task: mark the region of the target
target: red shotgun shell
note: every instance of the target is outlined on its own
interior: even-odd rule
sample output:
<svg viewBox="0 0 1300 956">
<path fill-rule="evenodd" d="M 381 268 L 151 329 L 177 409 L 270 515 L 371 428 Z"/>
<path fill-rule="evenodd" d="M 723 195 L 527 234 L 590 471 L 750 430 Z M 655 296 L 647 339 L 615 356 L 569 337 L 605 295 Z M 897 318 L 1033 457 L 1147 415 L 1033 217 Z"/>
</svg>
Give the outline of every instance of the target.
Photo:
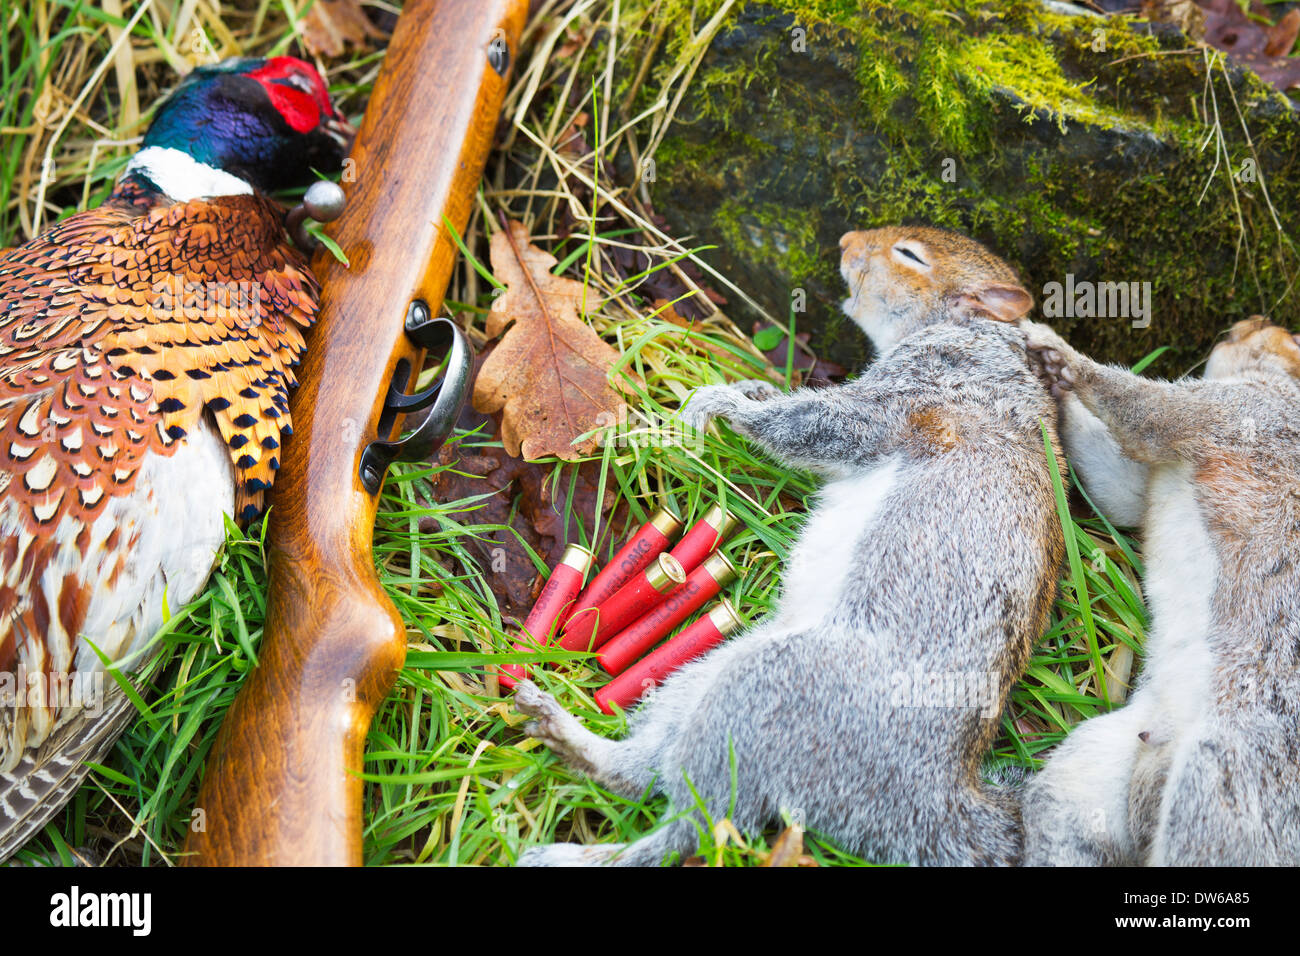
<svg viewBox="0 0 1300 956">
<path fill-rule="evenodd" d="M 594 562 L 594 556 L 591 551 L 579 545 L 572 544 L 567 546 L 559 563 L 554 569 L 523 625 L 519 640 L 513 643 L 512 650 L 519 651 L 534 650 L 549 643 L 564 614 L 580 591 L 586 574 Z M 500 666 L 499 683 L 512 690 L 518 681 L 528 676 L 527 670 L 521 665 L 512 663 Z"/>
<path fill-rule="evenodd" d="M 624 709 L 644 696 L 646 692 L 662 683 L 671 674 L 688 662 L 705 654 L 742 626 L 742 622 L 729 602 L 725 598 L 711 608 L 709 612 L 642 660 L 626 670 L 595 693 L 595 701 L 605 713 L 613 713 L 614 704 Z"/>
<path fill-rule="evenodd" d="M 724 587 L 737 577 L 738 572 L 725 554 L 718 552 L 712 555 L 698 568 L 690 573 L 685 582 L 669 594 L 662 603 L 653 608 L 604 644 L 598 656 L 599 665 L 611 675 L 619 674 L 712 598 Z"/>
<path fill-rule="evenodd" d="M 584 651 L 599 648 L 604 642 L 641 616 L 651 607 L 660 604 L 666 594 L 685 582 L 686 575 L 678 561 L 667 553 L 660 553 L 647 569 L 637 574 L 612 596 L 596 608 L 594 613 L 586 614 L 578 622 L 571 618 L 560 641 L 561 646 L 570 650 Z"/>
<path fill-rule="evenodd" d="M 670 552 L 688 573 L 699 567 L 710 554 L 714 552 L 736 526 L 738 519 L 719 505 L 714 505 L 687 533 Z"/>
<path fill-rule="evenodd" d="M 589 615 L 594 620 L 595 609 L 611 597 L 636 574 L 646 568 L 657 556 L 665 551 L 682 527 L 682 520 L 667 508 L 663 507 L 654 512 L 649 519 L 618 552 L 575 601 L 568 621 L 564 622 L 567 631 L 569 621 L 578 621 L 581 615 Z M 585 650 L 585 641 L 572 640 L 576 646 L 569 647 L 565 642 L 569 639 L 567 635 L 560 639 L 560 645 L 572 650 Z"/>
</svg>

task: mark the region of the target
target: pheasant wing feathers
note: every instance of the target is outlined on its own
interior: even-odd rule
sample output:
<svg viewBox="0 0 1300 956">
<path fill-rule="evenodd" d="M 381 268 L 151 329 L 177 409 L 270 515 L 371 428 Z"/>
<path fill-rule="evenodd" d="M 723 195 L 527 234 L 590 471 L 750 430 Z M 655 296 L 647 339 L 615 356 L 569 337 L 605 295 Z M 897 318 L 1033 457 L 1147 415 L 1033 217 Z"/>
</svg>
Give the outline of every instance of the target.
<svg viewBox="0 0 1300 956">
<path fill-rule="evenodd" d="M 36 833 L 63 805 L 88 773 L 87 763 L 100 763 L 136 712 L 129 699 L 115 684 L 102 711 L 84 712 L 63 726 L 39 747 L 27 752 L 12 772 L 0 774 L 0 861 L 4 861 Z"/>
<path fill-rule="evenodd" d="M 260 196 L 248 195 L 148 207 L 109 205 L 73 216 L 0 260 L 0 483 L 5 493 L 26 503 L 31 530 L 54 523 L 66 513 L 92 519 L 108 497 L 129 492 L 145 455 L 170 453 L 207 410 L 230 448 L 238 479 L 237 516 L 247 518 L 259 510 L 278 464 L 280 439 L 289 427 L 287 400 L 303 345 L 302 330 L 314 320 L 319 289 L 300 256 L 282 241 L 281 220 L 274 206 Z"/>
</svg>

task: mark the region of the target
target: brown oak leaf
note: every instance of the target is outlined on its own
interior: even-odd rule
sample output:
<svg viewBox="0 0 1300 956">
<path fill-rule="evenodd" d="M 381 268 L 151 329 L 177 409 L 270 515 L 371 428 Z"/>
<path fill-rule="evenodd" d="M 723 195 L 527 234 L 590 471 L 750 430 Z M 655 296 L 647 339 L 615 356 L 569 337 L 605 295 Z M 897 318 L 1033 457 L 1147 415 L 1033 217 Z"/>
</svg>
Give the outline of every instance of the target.
<svg viewBox="0 0 1300 956">
<path fill-rule="evenodd" d="M 367 39 L 383 35 L 369 21 L 358 0 L 317 0 L 311 6 L 302 22 L 302 42 L 312 55 L 334 58 L 341 56 L 349 47 L 362 47 Z"/>
<path fill-rule="evenodd" d="M 607 377 L 619 357 L 618 351 L 600 338 L 581 316 L 602 304 L 601 295 L 581 282 L 551 273 L 558 260 L 532 243 L 524 225 L 511 221 L 491 239 L 490 258 L 493 272 L 507 287 L 489 312 L 485 330 L 490 338 L 504 334 L 478 373 L 473 392 L 474 409 L 489 414 L 501 411 L 501 439 L 508 453 L 531 461 L 553 455 L 570 462 L 590 453 L 598 444 L 595 436 L 575 444 L 577 437 L 600 426 L 622 420 L 627 406 Z"/>
<path fill-rule="evenodd" d="M 433 466 L 428 497 L 417 486 L 416 495 L 422 506 L 474 500 L 456 519 L 476 530 L 457 539 L 475 561 L 472 565 L 449 558 L 436 558 L 447 568 L 462 574 L 480 574 L 493 593 L 503 617 L 522 623 L 546 582 L 531 559 L 530 548 L 552 569 L 560 560 L 567 544 L 591 544 L 584 532 L 595 520 L 604 530 L 596 546 L 598 563 L 606 561 L 631 532 L 628 505 L 601 479 L 601 461 L 589 460 L 568 471 L 559 486 L 551 479 L 551 466 L 528 463 L 478 439 L 497 433 L 497 418 L 483 415 L 466 404 L 454 425 L 462 435 L 444 444 L 429 460 Z M 442 517 L 431 514 L 419 518 L 420 532 L 437 535 L 444 527 Z M 489 343 L 475 355 L 476 372 L 488 360 L 495 345 Z"/>
<path fill-rule="evenodd" d="M 474 503 L 457 519 L 470 526 L 495 526 L 494 531 L 478 530 L 459 539 L 461 546 L 477 561 L 477 571 L 496 597 L 502 616 L 523 621 L 545 583 L 530 557 L 526 544 L 551 568 L 559 562 L 567 543 L 585 543 L 579 532 L 590 525 L 599 510 L 601 526 L 608 529 L 597 552 L 601 561 L 608 557 L 609 541 L 620 545 L 627 534 L 628 508 L 610 489 L 601 486 L 600 461 L 590 461 L 577 466 L 576 482 L 568 474 L 557 496 L 548 468 L 510 457 L 500 448 L 467 449 L 451 442 L 443 446 L 432 462 L 436 468 L 430 479 L 432 501 L 442 504 L 473 499 Z M 436 534 L 442 527 L 440 519 L 429 515 L 419 521 L 421 531 Z M 476 573 L 467 564 L 457 573 Z"/>
<path fill-rule="evenodd" d="M 1267 40 L 1263 52 L 1266 56 L 1278 57 L 1287 55 L 1295 48 L 1297 39 L 1300 38 L 1300 9 L 1292 9 L 1279 20 L 1270 27 Z"/>
</svg>

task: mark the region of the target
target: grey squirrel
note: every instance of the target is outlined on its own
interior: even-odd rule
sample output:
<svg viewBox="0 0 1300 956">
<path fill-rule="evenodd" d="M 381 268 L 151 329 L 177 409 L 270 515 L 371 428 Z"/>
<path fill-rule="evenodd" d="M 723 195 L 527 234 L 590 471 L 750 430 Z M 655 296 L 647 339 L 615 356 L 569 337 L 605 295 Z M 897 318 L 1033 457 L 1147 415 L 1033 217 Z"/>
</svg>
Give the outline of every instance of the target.
<svg viewBox="0 0 1300 956">
<path fill-rule="evenodd" d="M 668 795 L 674 817 L 632 844 L 540 846 L 523 853 L 522 865 L 658 865 L 673 853 L 688 855 L 698 846 L 697 794 L 714 820 L 728 815 L 741 830 L 757 829 L 786 811 L 848 850 L 879 862 L 926 864 L 1016 864 L 1023 846 L 1016 795 L 981 779 L 981 761 L 995 737 L 998 717 L 1048 619 L 1064 549 L 1040 422 L 1055 441 L 1056 405 L 1030 369 L 1017 321 L 1033 304 L 1009 267 L 971 239 L 927 227 L 894 227 L 845 234 L 841 267 L 852 294 L 844 309 L 871 337 L 879 356 L 858 378 L 840 386 L 784 394 L 761 381 L 702 387 L 692 394 L 681 416 L 698 428 L 719 417 L 785 464 L 820 472 L 828 479 L 785 568 L 780 604 L 772 616 L 680 670 L 635 711 L 627 739 L 615 742 L 595 735 L 531 682 L 519 683 L 514 704 L 535 719 L 524 728 L 575 767 L 617 793 L 637 798 L 652 788 Z"/>
<path fill-rule="evenodd" d="M 1079 354 L 1047 326 L 1024 323 L 1031 354 L 1062 403 L 1062 437 L 1082 482 L 1100 510 L 1116 522 L 1144 525 L 1145 593 L 1153 620 L 1139 684 L 1124 708 L 1080 723 L 1051 755 L 1024 791 L 1027 864 L 1300 865 L 1300 429 L 1300 338 L 1257 316 L 1237 324 L 1211 354 L 1202 381 L 1159 382 L 1096 363 Z"/>
</svg>

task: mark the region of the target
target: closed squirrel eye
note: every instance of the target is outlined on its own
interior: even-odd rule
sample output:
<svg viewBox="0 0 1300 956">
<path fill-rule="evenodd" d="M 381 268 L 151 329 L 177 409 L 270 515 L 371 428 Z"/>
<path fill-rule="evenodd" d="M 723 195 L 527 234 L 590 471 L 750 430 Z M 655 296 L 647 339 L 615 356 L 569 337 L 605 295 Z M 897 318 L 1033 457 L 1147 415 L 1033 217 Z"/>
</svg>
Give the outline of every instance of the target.
<svg viewBox="0 0 1300 956">
<path fill-rule="evenodd" d="M 910 266 L 913 264 L 927 270 L 930 266 L 914 247 L 901 243 L 894 246 L 893 250 L 897 257 L 905 264 Z"/>
</svg>

